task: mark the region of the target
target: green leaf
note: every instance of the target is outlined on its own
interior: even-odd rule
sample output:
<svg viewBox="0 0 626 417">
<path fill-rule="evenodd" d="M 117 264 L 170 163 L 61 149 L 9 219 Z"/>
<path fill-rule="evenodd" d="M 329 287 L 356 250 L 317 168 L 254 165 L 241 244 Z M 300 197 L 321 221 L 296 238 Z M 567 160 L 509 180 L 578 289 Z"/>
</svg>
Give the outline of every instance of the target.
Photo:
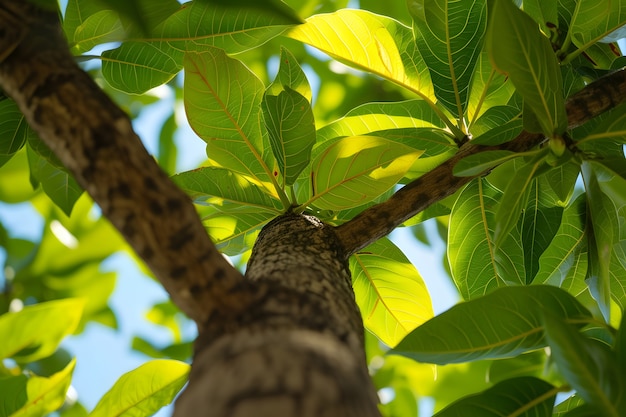
<svg viewBox="0 0 626 417">
<path fill-rule="evenodd" d="M 586 416 L 583 414 L 569 413 L 569 412 L 578 408 L 582 405 L 584 405 L 584 401 L 579 395 L 573 395 L 567 399 L 554 407 L 553 417 L 572 417 L 576 416 L 581 417 L 596 417 L 593 413 Z"/>
<path fill-rule="evenodd" d="M 523 130 L 523 122 L 519 119 L 509 121 L 486 132 L 472 140 L 472 143 L 479 145 L 486 145 L 493 146 L 508 142 L 516 138 Z"/>
<path fill-rule="evenodd" d="M 614 32 L 626 25 L 626 3 L 622 0 L 606 0 L 590 1 L 580 1 L 576 8 L 570 24 L 569 34 L 574 44 L 580 49 L 585 50 L 591 45 L 599 41 L 608 42 L 613 42 L 625 36 L 622 28 L 618 33 Z M 607 36 L 612 34 L 615 36 Z"/>
<path fill-rule="evenodd" d="M 624 382 L 623 377 L 615 366 L 616 358 L 613 352 L 604 344 L 595 340 L 585 338 L 569 324 L 554 316 L 550 312 L 546 312 L 544 318 L 546 337 L 552 353 L 552 357 L 560 371 L 569 383 L 586 402 L 594 407 L 600 415 L 617 417 L 623 415 L 626 410 L 626 402 L 622 401 L 621 405 L 624 409 L 617 408 L 624 391 Z"/>
<path fill-rule="evenodd" d="M 219 6 L 239 10 L 245 10 L 264 15 L 272 16 L 273 15 L 280 19 L 293 24 L 304 23 L 295 11 L 279 0 L 199 0 L 199 2 L 205 2 L 212 6 Z"/>
<path fill-rule="evenodd" d="M 172 402 L 175 397 L 187 381 L 190 366 L 182 362 L 171 360 L 156 360 L 145 363 L 138 368 L 123 375 L 101 399 L 91 413 L 89 417 L 108 417 L 144 415 L 152 415 L 164 406 Z"/>
<path fill-rule="evenodd" d="M 232 203 L 240 205 L 257 207 L 272 210 L 280 206 L 280 201 L 269 195 L 261 188 L 249 181 L 244 177 L 227 169 L 214 167 L 203 167 L 194 170 L 181 173 L 173 176 L 172 180 L 198 203 L 222 205 L 224 203 Z"/>
<path fill-rule="evenodd" d="M 422 279 L 417 270 L 400 250 L 389 239 L 385 238 L 372 244 L 350 258 L 350 266 L 357 303 L 361 309 L 365 327 L 373 333 L 384 343 L 388 346 L 394 346 L 412 330 L 433 316 L 429 293 Z"/>
<path fill-rule="evenodd" d="M 276 216 L 276 211 L 265 210 L 253 207 L 237 206 L 233 206 L 229 204 L 225 204 L 220 206 L 214 205 L 208 208 L 207 214 L 202 217 L 203 222 L 213 240 L 220 251 L 227 255 L 231 256 L 238 255 L 252 248 L 260 230 L 268 221 Z"/>
<path fill-rule="evenodd" d="M 317 130 L 317 143 L 316 148 L 320 147 L 325 142 L 329 140 L 343 137 L 365 135 L 378 131 L 406 128 L 446 128 L 441 120 L 426 101 L 420 99 L 386 103 L 367 103 L 353 109 L 343 117 Z"/>
<path fill-rule="evenodd" d="M 75 204 L 84 191 L 78 184 L 72 175 L 71 175 L 64 169 L 60 168 L 55 164 L 50 161 L 52 154 L 46 146 L 45 151 L 49 152 L 48 158 L 32 148 L 29 141 L 27 152 L 31 176 L 31 183 L 36 184 L 41 184 L 42 188 L 46 194 L 66 215 L 70 215 Z"/>
<path fill-rule="evenodd" d="M 515 86 L 517 91 L 524 98 L 525 108 L 530 110 L 541 127 L 541 131 L 547 136 L 557 135 L 563 133 L 567 127 L 567 118 L 563 96 L 561 73 L 550 42 L 539 30 L 537 24 L 526 14 L 520 10 L 510 0 L 500 0 L 495 2 L 491 11 L 490 24 L 487 39 L 487 46 L 494 67 L 507 75 Z"/>
<path fill-rule="evenodd" d="M 494 151 L 486 151 L 471 155 L 460 160 L 453 168 L 453 175 L 461 177 L 468 176 L 474 176 L 479 175 L 489 169 L 520 156 L 523 156 L 518 153 L 505 150 L 496 150 Z"/>
<path fill-rule="evenodd" d="M 114 42 L 123 40 L 126 36 L 126 32 L 123 27 L 118 15 L 115 11 L 109 10 L 103 10 L 97 12 L 90 16 L 76 28 L 73 39 L 74 43 L 73 48 L 73 52 L 80 54 L 86 52 L 99 45 L 109 42 Z"/>
<path fill-rule="evenodd" d="M 544 350 L 537 350 L 511 358 L 493 361 L 489 369 L 488 380 L 494 383 L 502 382 L 509 379 L 523 377 L 541 377 L 545 372 L 547 365 L 547 358 Z"/>
<path fill-rule="evenodd" d="M 539 284 L 548 284 L 560 287 L 575 295 L 577 295 L 587 287 L 583 280 L 586 270 L 586 258 L 583 266 L 580 259 L 581 255 L 586 254 L 585 221 L 587 208 L 584 194 L 581 195 L 564 210 L 559 227 L 554 237 L 539 259 L 539 269 L 533 282 Z M 572 279 L 576 277 L 575 272 L 582 268 L 582 274 L 577 282 Z"/>
<path fill-rule="evenodd" d="M 517 286 L 500 288 L 485 296 L 459 304 L 428 321 L 410 333 L 392 352 L 422 362 L 441 364 L 457 363 L 482 359 L 506 358 L 545 346 L 543 319 L 543 309 L 569 323 L 580 325 L 591 318 L 591 313 L 586 309 L 572 296 L 559 288 L 548 286 Z"/>
<path fill-rule="evenodd" d="M 194 131 L 207 143 L 207 153 L 211 165 L 228 169 L 243 175 L 274 193 L 272 186 L 267 184 L 273 176 L 268 164 L 264 158 L 264 154 L 270 151 L 267 138 L 263 135 L 260 122 L 261 114 L 261 102 L 264 89 L 260 80 L 239 61 L 229 57 L 221 50 L 215 48 L 207 47 L 203 53 L 187 53 L 184 61 L 185 71 L 184 96 L 185 108 L 189 122 Z"/>
<path fill-rule="evenodd" d="M 288 87 L 288 88 L 297 92 L 311 102 L 312 98 L 312 93 L 310 85 L 306 76 L 295 57 L 289 50 L 281 46 L 280 63 L 278 72 L 274 81 L 266 90 L 266 94 L 277 95 Z"/>
<path fill-rule="evenodd" d="M 418 94 L 425 99 L 434 100 L 434 95 L 427 68 L 415 44 L 411 29 L 390 18 L 361 10 L 344 9 L 331 14 L 320 14 L 310 17 L 305 24 L 297 26 L 285 34 L 290 37 L 315 47 L 342 62 L 385 78 Z"/>
<path fill-rule="evenodd" d="M 85 303 L 83 299 L 63 299 L 65 300 L 52 301 L 25 307 L 21 311 L 14 313 L 7 313 L 0 316 L 0 339 L 4 341 L 0 346 L 0 359 L 11 358 L 20 363 L 25 363 L 49 356 L 54 352 L 62 339 L 73 332 L 79 324 Z"/>
<path fill-rule="evenodd" d="M 6 163 L 13 155 L 23 147 L 26 142 L 29 128 L 21 112 L 14 101 L 6 99 L 7 100 L 0 100 L 0 113 L 2 117 L 0 120 L 0 167 Z"/>
<path fill-rule="evenodd" d="M 429 69 L 435 93 L 441 104 L 461 121 L 466 116 L 471 79 L 481 51 L 486 30 L 487 13 L 486 0 L 480 0 L 460 2 L 425 0 L 407 0 L 408 8 L 413 18 L 414 31 L 417 47 Z"/>
<path fill-rule="evenodd" d="M 213 4 L 206 1 L 195 1 L 190 4 L 184 4 L 178 12 L 174 14 L 153 31 L 153 36 L 158 40 L 170 43 L 174 47 L 182 52 L 195 51 L 201 53 L 207 47 L 215 47 L 220 48 L 232 54 L 243 52 L 258 47 L 281 33 L 288 27 L 294 24 L 294 18 L 279 15 L 269 8 L 241 9 Z"/>
<path fill-rule="evenodd" d="M 608 197 L 606 191 L 616 190 L 616 196 L 622 200 L 618 207 L 626 205 L 622 191 L 617 191 L 626 184 L 626 180 L 619 177 L 599 163 L 591 161 L 585 161 L 582 165 L 582 175 L 585 186 L 590 217 L 587 224 L 589 247 L 589 261 L 588 284 L 593 295 L 599 305 L 606 320 L 609 321 L 610 314 L 611 284 L 610 268 L 613 251 L 613 245 L 617 242 L 620 226 L 615 202 Z"/>
<path fill-rule="evenodd" d="M 433 417 L 499 417 L 503 416 L 538 417 L 551 417 L 554 403 L 558 389 L 543 380 L 532 377 L 520 377 L 501 382 L 481 393 L 460 399 L 434 415 Z"/>
<path fill-rule="evenodd" d="M 449 225 L 449 231 L 447 252 L 452 276 L 461 295 L 465 300 L 484 295 L 499 286 L 521 284 L 525 282 L 525 275 L 522 248 L 519 242 L 519 236 L 511 236 L 503 242 L 503 246 L 495 248 L 492 237 L 494 225 L 494 210 L 501 198 L 501 192 L 480 177 L 466 186 L 459 195 L 452 209 Z"/>
<path fill-rule="evenodd" d="M 0 408 L 4 411 L 9 411 L 11 417 L 29 417 L 46 415 L 58 409 L 64 404 L 67 392 L 70 386 L 72 374 L 76 363 L 74 358 L 64 369 L 48 377 L 31 376 L 27 378 L 22 375 L 16 377 L 0 378 L 0 392 L 5 393 L 11 393 L 6 397 L 3 394 L 0 398 L 6 398 L 4 401 L 0 400 Z M 9 398 L 13 399 L 13 403 L 6 402 Z"/>
<path fill-rule="evenodd" d="M 530 284 L 533 280 L 539 268 L 539 263 L 540 257 L 549 245 L 555 236 L 559 227 L 564 210 L 562 206 L 557 205 L 552 193 L 550 186 L 544 181 L 540 181 L 545 177 L 541 177 L 532 182 L 528 197 L 528 202 L 522 213 L 520 221 L 518 225 L 521 229 L 522 244 L 524 249 L 524 254 L 526 277 L 526 284 Z"/>
<path fill-rule="evenodd" d="M 408 147 L 382 138 L 370 136 L 355 136 L 341 139 L 324 150 L 312 163 L 312 196 L 306 204 L 312 203 L 320 209 L 333 210 L 339 210 L 346 209 L 367 203 L 394 186 L 404 175 L 423 152 Z"/>
<path fill-rule="evenodd" d="M 551 169 L 545 174 L 546 181 L 550 186 L 552 190 L 559 199 L 558 204 L 564 206 L 568 204 L 574 192 L 576 182 L 579 176 L 580 168 L 580 163 L 574 159 L 570 159 L 569 161 Z"/>
<path fill-rule="evenodd" d="M 63 29 L 66 37 L 71 46 L 74 41 L 74 35 L 78 27 L 83 24 L 89 17 L 103 9 L 103 4 L 99 2 L 92 2 L 94 1 L 87 2 L 80 0 L 68 0 L 66 9 L 63 15 Z"/>
<path fill-rule="evenodd" d="M 533 180 L 540 172 L 540 170 L 544 164 L 544 154 L 547 152 L 535 151 L 535 157 L 526 163 L 516 169 L 505 190 L 496 210 L 495 217 L 494 241 L 497 246 L 502 243 L 508 234 L 516 225 L 523 210 L 526 206 L 533 181 Z"/>
<path fill-rule="evenodd" d="M 469 125 L 470 130 L 475 136 L 481 133 L 475 132 L 474 121 L 482 117 L 483 114 L 489 112 L 492 108 L 496 108 L 509 101 L 515 90 L 514 86 L 506 76 L 496 71 L 491 64 L 488 52 L 484 50 L 479 56 L 474 73 L 472 77 L 468 107 L 468 116 L 472 116 Z"/>
<path fill-rule="evenodd" d="M 117 48 L 102 52 L 102 74 L 111 87 L 124 92 L 134 94 L 141 94 L 172 79 L 182 68 L 181 62 L 184 54 L 166 43 L 162 42 L 127 41 Z"/>
<path fill-rule="evenodd" d="M 264 118 L 269 135 L 271 147 L 286 185 L 292 185 L 310 161 L 311 150 L 316 140 L 315 123 L 311 105 L 305 96 L 287 86 L 277 96 L 266 94 L 263 101 Z"/>
</svg>

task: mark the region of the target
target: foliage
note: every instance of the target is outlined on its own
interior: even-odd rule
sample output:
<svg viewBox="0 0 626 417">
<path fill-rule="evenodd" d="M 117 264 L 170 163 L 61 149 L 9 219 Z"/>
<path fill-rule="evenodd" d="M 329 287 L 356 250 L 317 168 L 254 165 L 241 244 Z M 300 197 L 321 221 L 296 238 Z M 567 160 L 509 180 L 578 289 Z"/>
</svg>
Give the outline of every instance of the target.
<svg viewBox="0 0 626 417">
<path fill-rule="evenodd" d="M 599 76 L 624 64 L 614 41 L 625 35 L 626 2 L 603 0 L 523 1 L 521 10 L 510 0 L 408 0 L 407 8 L 361 0 L 362 10 L 345 9 L 346 1 L 317 0 L 255 3 L 193 1 L 182 5 L 174 0 L 127 2 L 69 0 L 62 25 L 71 48 L 111 96 L 134 117 L 158 98 L 156 87 L 173 91 L 176 102 L 161 132 L 157 159 L 197 204 L 207 230 L 225 254 L 246 256 L 263 224 L 284 211 L 312 213 L 333 225 L 343 224 L 364 209 L 388 198 L 398 184 L 406 184 L 455 154 L 464 141 L 497 146 L 513 139 L 522 129 L 546 135 L 546 145 L 524 153 L 492 149 L 464 159 L 454 168 L 457 176 L 479 176 L 433 210 L 445 232 L 450 275 L 464 302 L 433 318 L 430 295 L 417 270 L 390 240 L 384 238 L 351 257 L 355 293 L 367 329 L 378 338 L 368 337 L 367 349 L 377 386 L 395 394 L 381 408 L 388 416 L 416 416 L 418 398 L 433 397 L 438 416 L 495 415 L 579 416 L 599 410 L 606 416 L 626 415 L 626 221 L 626 108 L 622 105 L 580 127 L 568 129 L 565 99 Z M 0 352 L 5 360 L 0 368 L 0 408 L 6 415 L 43 415 L 62 406 L 75 362 L 68 357 L 54 367 L 42 365 L 64 336 L 80 331 L 90 320 L 116 327 L 115 315 L 107 305 L 116 274 L 99 270 L 100 263 L 123 247 L 119 238 L 93 210 L 77 184 L 29 128 L 14 102 L 0 99 L 0 200 L 11 203 L 31 201 L 46 221 L 39 242 L 12 237 L 10 224 L 0 228 L 0 243 L 6 252 L 0 322 Z M 94 415 L 122 415 L 129 406 L 135 415 L 149 415 L 172 400 L 186 379 L 187 365 L 172 360 L 149 363 L 120 379 L 94 410 Z M 177 105 L 182 100 L 189 125 L 206 145 L 206 160 L 195 170 L 175 173 Z M 172 306 L 155 306 L 151 317 L 174 332 L 174 345 L 161 350 L 138 338 L 133 346 L 155 357 L 188 359 L 189 345 L 182 340 Z M 86 415 L 84 408 L 65 406 L 60 415 Z M 575 391 L 569 399 L 554 407 L 556 393 Z M 417 231 L 427 214 L 412 222 Z M 433 365 L 444 365 L 433 378 Z"/>
</svg>

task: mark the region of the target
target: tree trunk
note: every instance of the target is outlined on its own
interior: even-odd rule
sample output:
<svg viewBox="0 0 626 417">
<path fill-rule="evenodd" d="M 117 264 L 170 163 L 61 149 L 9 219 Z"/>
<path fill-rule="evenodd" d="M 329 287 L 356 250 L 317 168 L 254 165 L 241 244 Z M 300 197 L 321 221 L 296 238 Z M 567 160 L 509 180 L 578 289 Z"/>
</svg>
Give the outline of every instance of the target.
<svg viewBox="0 0 626 417">
<path fill-rule="evenodd" d="M 255 245 L 246 273 L 256 297 L 244 312 L 226 317 L 216 317 L 201 325 L 189 385 L 177 403 L 175 416 L 203 416 L 240 417 L 289 416 L 312 417 L 379 416 L 376 395 L 367 370 L 364 352 L 364 330 L 351 285 L 351 280 L 344 253 L 338 243 L 333 229 L 313 217 L 287 214 L 275 219 L 264 228 Z"/>
</svg>

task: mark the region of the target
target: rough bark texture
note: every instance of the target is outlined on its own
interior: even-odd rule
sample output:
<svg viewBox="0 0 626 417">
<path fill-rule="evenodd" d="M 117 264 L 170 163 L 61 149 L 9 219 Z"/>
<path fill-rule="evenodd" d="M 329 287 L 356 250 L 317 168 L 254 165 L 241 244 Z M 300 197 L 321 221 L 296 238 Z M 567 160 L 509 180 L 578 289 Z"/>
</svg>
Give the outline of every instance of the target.
<svg viewBox="0 0 626 417">
<path fill-rule="evenodd" d="M 244 417 L 299 416 L 303 417 L 378 416 L 377 397 L 367 371 L 363 347 L 363 324 L 352 293 L 350 274 L 333 230 L 313 217 L 296 215 L 284 215 L 266 225 L 255 245 L 245 276 L 257 287 L 258 296 L 243 314 L 215 318 L 201 326 L 189 386 L 177 403 L 175 416 L 190 416 L 197 409 L 207 410 L 206 416 Z"/>
</svg>

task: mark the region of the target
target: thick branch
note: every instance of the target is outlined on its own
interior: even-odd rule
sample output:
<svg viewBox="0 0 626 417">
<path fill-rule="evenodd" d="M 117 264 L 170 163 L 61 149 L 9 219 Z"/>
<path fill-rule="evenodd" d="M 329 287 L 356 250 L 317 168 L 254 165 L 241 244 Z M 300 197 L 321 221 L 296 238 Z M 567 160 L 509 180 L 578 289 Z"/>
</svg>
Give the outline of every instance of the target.
<svg viewBox="0 0 626 417">
<path fill-rule="evenodd" d="M 490 150 L 506 150 L 521 152 L 529 150 L 543 142 L 546 138 L 539 134 L 532 134 L 525 131 L 512 141 L 496 146 L 485 146 L 475 145 L 469 142 L 460 148 L 457 154 L 436 168 L 410 183 L 398 191 L 388 200 L 365 210 L 351 220 L 337 227 L 336 233 L 348 256 L 354 253 L 380 238 L 388 234 L 405 221 L 431 205 L 451 195 L 474 178 L 485 174 L 483 173 L 470 177 L 454 177 L 453 168 L 459 161 L 467 156 Z M 626 100 L 626 69 L 621 69 L 590 84 L 567 100 L 568 128 L 574 128 L 615 107 Z"/>
<path fill-rule="evenodd" d="M 240 273 L 230 266 L 211 242 L 189 198 L 177 188 L 146 151 L 133 130 L 129 119 L 74 62 L 61 31 L 56 11 L 42 11 L 26 1 L 0 0 L 0 87 L 15 100 L 29 124 L 53 151 L 100 206 L 104 213 L 156 275 L 180 308 L 196 321 L 204 321 L 217 309 L 241 308 L 242 302 L 230 296 L 235 288 L 241 290 L 244 280 Z"/>
</svg>

